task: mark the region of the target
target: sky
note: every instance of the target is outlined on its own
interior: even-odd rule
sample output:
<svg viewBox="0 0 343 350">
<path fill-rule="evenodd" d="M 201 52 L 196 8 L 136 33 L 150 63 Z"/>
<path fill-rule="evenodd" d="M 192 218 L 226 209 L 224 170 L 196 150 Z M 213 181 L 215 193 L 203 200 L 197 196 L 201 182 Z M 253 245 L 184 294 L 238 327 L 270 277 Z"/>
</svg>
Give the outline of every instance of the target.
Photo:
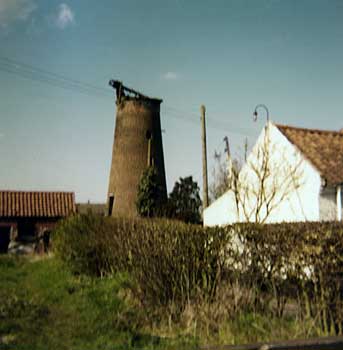
<svg viewBox="0 0 343 350">
<path fill-rule="evenodd" d="M 206 105 L 209 174 L 210 180 L 214 162 L 214 151 L 224 153 L 223 137 L 228 136 L 233 157 L 242 158 L 245 138 L 252 147 L 266 120 L 266 112 L 260 108 L 257 123 L 253 122 L 252 115 L 256 104 L 266 104 L 271 120 L 277 123 L 309 128 L 337 130 L 343 128 L 343 0 L 120 0 L 65 0 L 0 0 L 0 190 L 40 190 L 75 191 L 77 202 L 105 202 L 109 177 L 115 120 L 115 93 L 108 85 L 109 79 L 117 79 L 146 95 L 162 98 L 161 116 L 167 183 L 169 193 L 177 178 L 192 175 L 201 187 L 202 178 L 201 149 L 200 104 Z"/>
</svg>

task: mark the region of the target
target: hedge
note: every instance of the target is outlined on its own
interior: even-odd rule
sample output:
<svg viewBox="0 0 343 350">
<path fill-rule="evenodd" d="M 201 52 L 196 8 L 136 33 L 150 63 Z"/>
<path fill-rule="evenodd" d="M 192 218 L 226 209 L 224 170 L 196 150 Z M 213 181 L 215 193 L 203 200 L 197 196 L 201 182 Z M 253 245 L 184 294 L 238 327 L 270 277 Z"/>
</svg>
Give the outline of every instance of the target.
<svg viewBox="0 0 343 350">
<path fill-rule="evenodd" d="M 53 236 L 55 253 L 77 273 L 84 273 L 96 276 L 101 276 L 121 271 L 128 271 L 136 283 L 136 294 L 144 305 L 160 307 L 172 304 L 181 312 L 190 301 L 200 298 L 209 302 L 215 299 L 219 287 L 239 285 L 246 293 L 247 297 L 240 307 L 252 311 L 269 311 L 281 317 L 288 299 L 298 302 L 299 317 L 316 317 L 321 320 L 322 327 L 329 333 L 333 326 L 339 332 L 343 318 L 342 300 L 343 228 L 343 224 L 336 222 L 324 222 L 288 223 L 261 225 L 253 224 L 238 224 L 224 227 L 204 228 L 200 226 L 165 220 L 132 220 L 116 218 L 104 218 L 92 216 L 75 216 L 60 223 Z"/>
</svg>

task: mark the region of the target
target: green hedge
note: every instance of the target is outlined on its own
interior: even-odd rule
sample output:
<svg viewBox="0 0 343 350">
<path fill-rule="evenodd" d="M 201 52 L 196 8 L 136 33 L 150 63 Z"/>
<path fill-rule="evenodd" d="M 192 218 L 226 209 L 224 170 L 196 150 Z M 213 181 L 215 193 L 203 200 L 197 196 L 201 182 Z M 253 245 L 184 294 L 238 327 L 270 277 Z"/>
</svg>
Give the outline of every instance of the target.
<svg viewBox="0 0 343 350">
<path fill-rule="evenodd" d="M 234 288 L 238 285 L 245 297 L 234 310 L 267 311 L 281 317 L 287 301 L 291 299 L 298 302 L 299 317 L 316 317 L 321 320 L 322 326 L 328 333 L 333 326 L 339 327 L 343 320 L 342 296 L 343 258 L 343 225 L 339 223 L 288 223 L 264 225 L 248 224 L 239 224 L 225 227 L 205 228 L 173 221 L 161 220 L 133 220 L 87 216 L 76 216 L 60 223 L 54 234 L 54 245 L 56 254 L 69 264 L 75 272 L 99 276 L 120 271 L 128 271 L 136 283 L 135 293 L 144 305 L 157 307 L 173 304 L 181 312 L 190 301 L 199 299 L 211 302 L 217 295 L 218 287 Z"/>
<path fill-rule="evenodd" d="M 214 297 L 225 263 L 225 259 L 222 252 L 226 244 L 226 235 L 218 233 L 217 229 L 204 229 L 200 226 L 165 220 L 131 220 L 90 216 L 75 216 L 60 223 L 53 235 L 53 243 L 55 254 L 67 263 L 74 272 L 100 276 L 120 271 L 128 271 L 139 285 L 140 298 L 145 304 L 164 305 L 173 302 L 181 308 L 191 299 L 200 295 L 204 298 L 209 299 Z"/>
<path fill-rule="evenodd" d="M 325 334 L 338 332 L 342 334 L 343 309 L 343 224 L 338 222 L 307 222 L 305 223 L 289 223 L 262 225 L 249 224 L 245 225 L 236 225 L 235 229 L 241 250 L 236 263 L 240 265 L 240 271 L 244 272 L 240 277 L 241 284 L 247 281 L 257 292 L 254 304 L 262 303 L 261 308 L 266 310 L 272 300 L 277 302 L 272 311 L 278 316 L 282 316 L 287 301 L 291 299 L 298 301 L 299 317 L 317 320 Z M 242 275 L 247 276 L 246 280 L 242 282 Z"/>
</svg>

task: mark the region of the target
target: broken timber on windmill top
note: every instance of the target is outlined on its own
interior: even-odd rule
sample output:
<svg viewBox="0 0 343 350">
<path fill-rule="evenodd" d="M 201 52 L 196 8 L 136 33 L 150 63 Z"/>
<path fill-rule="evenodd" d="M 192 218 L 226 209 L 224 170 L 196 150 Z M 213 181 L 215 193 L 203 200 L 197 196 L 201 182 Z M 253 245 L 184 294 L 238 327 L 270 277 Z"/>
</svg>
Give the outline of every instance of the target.
<svg viewBox="0 0 343 350">
<path fill-rule="evenodd" d="M 116 90 L 116 118 L 112 156 L 109 183 L 107 203 L 109 216 L 126 216 L 133 217 L 138 215 L 136 207 L 137 193 L 138 185 L 144 170 L 153 165 L 156 167 L 158 174 L 158 182 L 162 189 L 166 200 L 167 195 L 163 149 L 160 116 L 160 109 L 161 99 L 154 98 L 150 98 L 132 89 L 125 87 L 120 81 L 112 80 L 108 83 Z"/>
</svg>

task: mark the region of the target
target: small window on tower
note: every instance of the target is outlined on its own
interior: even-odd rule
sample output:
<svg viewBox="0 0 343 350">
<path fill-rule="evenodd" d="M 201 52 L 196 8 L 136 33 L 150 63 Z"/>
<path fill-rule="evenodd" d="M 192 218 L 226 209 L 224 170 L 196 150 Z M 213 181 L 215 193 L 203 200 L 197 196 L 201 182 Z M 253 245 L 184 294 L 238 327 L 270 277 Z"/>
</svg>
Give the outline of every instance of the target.
<svg viewBox="0 0 343 350">
<path fill-rule="evenodd" d="M 113 215 L 112 214 L 114 202 L 114 195 L 112 194 L 110 194 L 109 197 L 108 215 L 109 216 Z"/>
<path fill-rule="evenodd" d="M 149 141 L 152 137 L 152 134 L 150 130 L 147 130 L 146 135 L 146 137 Z"/>
</svg>

